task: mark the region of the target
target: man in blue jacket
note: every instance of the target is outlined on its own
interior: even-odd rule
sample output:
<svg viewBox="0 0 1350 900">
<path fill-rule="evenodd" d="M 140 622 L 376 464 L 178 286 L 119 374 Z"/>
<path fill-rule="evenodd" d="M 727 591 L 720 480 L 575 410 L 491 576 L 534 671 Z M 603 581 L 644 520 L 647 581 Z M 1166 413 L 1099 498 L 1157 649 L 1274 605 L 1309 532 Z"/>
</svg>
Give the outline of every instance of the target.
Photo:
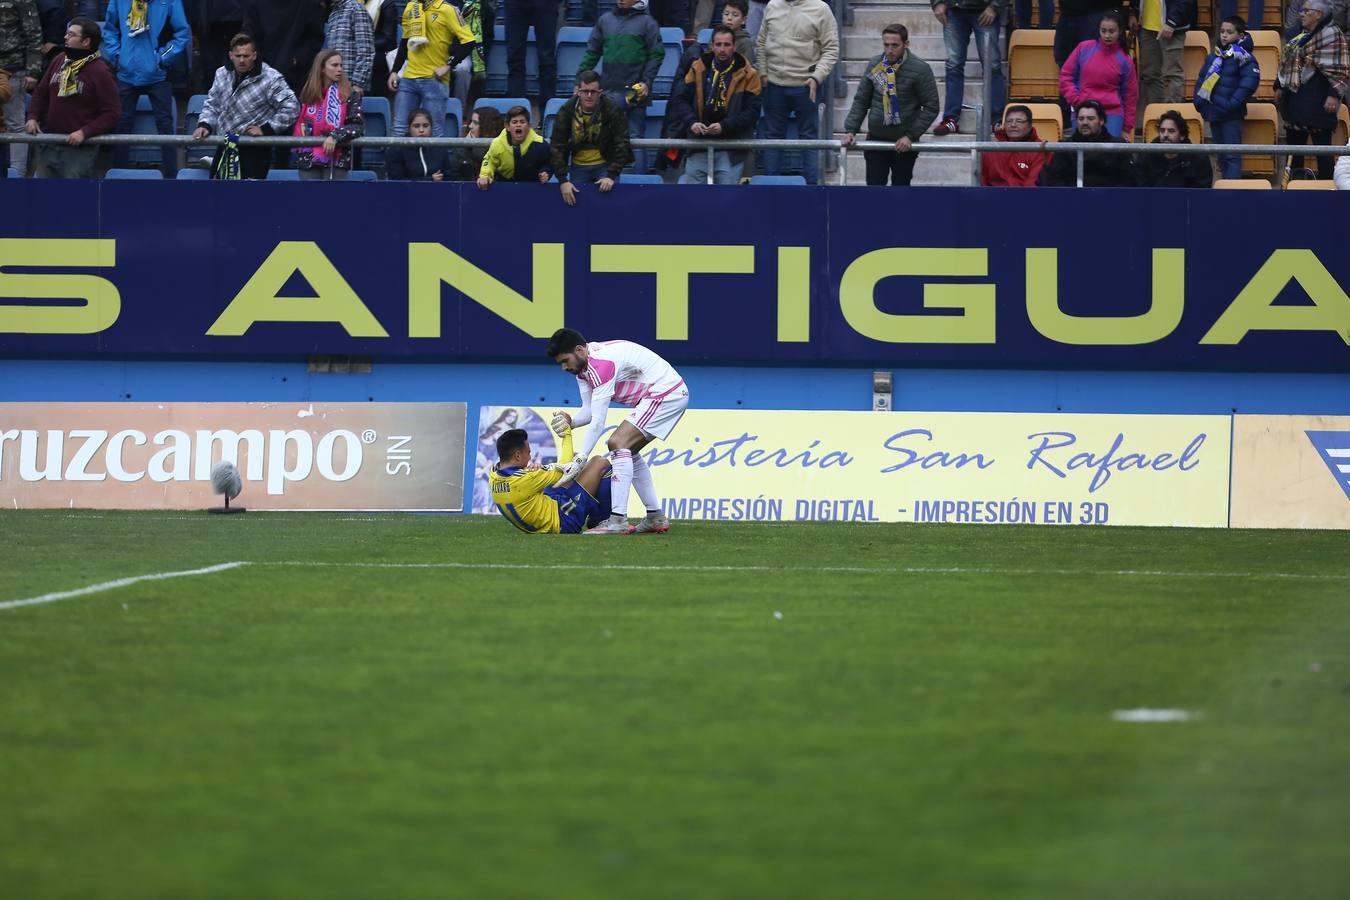
<svg viewBox="0 0 1350 900">
<path fill-rule="evenodd" d="M 141 95 L 149 96 L 158 134 L 175 134 L 172 87 L 168 79 L 168 68 L 190 46 L 190 30 L 182 0 L 109 0 L 103 31 L 103 56 L 115 70 L 122 111 L 117 133 L 132 133 L 137 103 Z M 162 170 L 165 178 L 175 178 L 177 170 L 177 147 L 167 144 L 162 149 Z M 128 145 L 119 145 L 114 152 L 114 167 L 126 167 L 130 151 Z M 160 39 L 171 32 L 166 43 Z"/>
</svg>

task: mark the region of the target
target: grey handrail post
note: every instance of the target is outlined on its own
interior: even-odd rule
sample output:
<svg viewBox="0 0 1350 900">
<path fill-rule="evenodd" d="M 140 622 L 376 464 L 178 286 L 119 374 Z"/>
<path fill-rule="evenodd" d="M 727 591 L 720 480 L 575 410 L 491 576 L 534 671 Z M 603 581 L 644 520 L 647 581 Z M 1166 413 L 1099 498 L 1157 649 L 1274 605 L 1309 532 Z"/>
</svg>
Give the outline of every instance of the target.
<svg viewBox="0 0 1350 900">
<path fill-rule="evenodd" d="M 848 182 L 847 170 L 848 156 L 848 148 L 841 144 L 838 153 L 839 177 L 839 184 L 844 187 Z"/>
<path fill-rule="evenodd" d="M 1076 162 L 1076 187 L 1084 187 L 1084 178 L 1085 156 L 1082 149 L 1078 149 L 1075 154 Z"/>
<path fill-rule="evenodd" d="M 710 185 L 715 184 L 715 151 L 714 146 L 710 144 L 707 149 L 707 168 L 706 183 Z"/>
</svg>

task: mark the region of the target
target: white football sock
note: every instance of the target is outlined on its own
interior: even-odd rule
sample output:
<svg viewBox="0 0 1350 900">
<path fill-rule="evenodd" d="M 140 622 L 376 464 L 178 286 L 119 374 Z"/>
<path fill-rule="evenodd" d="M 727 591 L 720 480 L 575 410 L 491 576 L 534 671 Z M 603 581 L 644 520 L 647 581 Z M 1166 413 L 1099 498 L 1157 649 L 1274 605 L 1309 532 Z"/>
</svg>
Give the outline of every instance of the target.
<svg viewBox="0 0 1350 900">
<path fill-rule="evenodd" d="M 633 475 L 633 486 L 648 513 L 661 512 L 661 505 L 654 484 L 650 468 L 641 455 L 637 454 L 632 457 Z"/>
<path fill-rule="evenodd" d="M 614 451 L 610 454 L 611 464 L 613 472 L 611 496 L 611 505 L 612 517 L 627 519 L 627 504 L 629 491 L 633 480 L 634 472 L 633 456 L 630 450 L 623 449 Z"/>
</svg>

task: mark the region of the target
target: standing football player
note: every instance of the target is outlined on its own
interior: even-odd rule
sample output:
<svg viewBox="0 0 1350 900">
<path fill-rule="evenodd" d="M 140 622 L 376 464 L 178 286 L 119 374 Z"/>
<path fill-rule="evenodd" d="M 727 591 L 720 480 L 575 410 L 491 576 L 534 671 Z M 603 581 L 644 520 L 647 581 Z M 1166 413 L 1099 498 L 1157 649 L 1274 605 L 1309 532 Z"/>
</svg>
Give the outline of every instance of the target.
<svg viewBox="0 0 1350 900">
<path fill-rule="evenodd" d="M 563 328 L 551 335 L 546 354 L 578 380 L 582 408 L 575 414 L 555 412 L 551 425 L 556 434 L 567 435 L 574 426 L 590 425 L 580 456 L 587 459 L 604 428 L 610 403 L 633 407 L 633 411 L 618 427 L 608 439 L 609 458 L 615 476 L 611 494 L 612 512 L 610 519 L 585 533 L 596 534 L 666 533 L 670 525 L 658 498 L 650 469 L 639 453 L 654 438 L 667 439 L 688 407 L 689 393 L 680 375 L 667 361 L 649 349 L 629 341 L 588 342 L 578 331 Z M 646 517 L 634 527 L 628 523 L 627 502 L 630 486 L 635 488 L 646 509 Z"/>
</svg>

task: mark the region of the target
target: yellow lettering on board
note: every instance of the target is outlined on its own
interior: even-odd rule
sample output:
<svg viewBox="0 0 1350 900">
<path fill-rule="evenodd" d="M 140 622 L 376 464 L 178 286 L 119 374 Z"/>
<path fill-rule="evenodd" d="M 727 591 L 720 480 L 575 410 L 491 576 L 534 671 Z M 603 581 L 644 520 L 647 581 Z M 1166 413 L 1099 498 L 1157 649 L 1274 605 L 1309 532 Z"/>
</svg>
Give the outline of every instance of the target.
<svg viewBox="0 0 1350 900">
<path fill-rule="evenodd" d="M 1281 249 L 1273 252 L 1267 260 L 1201 340 L 1201 344 L 1237 344 L 1252 330 L 1331 331 L 1339 335 L 1345 344 L 1350 345 L 1350 298 L 1310 249 Z M 1273 304 L 1290 280 L 1298 283 L 1312 301 L 1312 305 L 1289 306 Z"/>
<path fill-rule="evenodd" d="M 891 343 L 994 343 L 996 339 L 996 289 L 994 284 L 923 284 L 923 306 L 929 309 L 960 309 L 964 314 L 957 316 L 941 316 L 884 313 L 875 304 L 875 287 L 882 279 L 900 276 L 961 276 L 986 277 L 988 272 L 987 248 L 887 248 L 869 252 L 856 259 L 845 271 L 840 284 L 840 307 L 846 321 L 860 334 L 871 339 Z"/>
<path fill-rule="evenodd" d="M 754 274 L 754 247 L 746 245 L 717 246 L 699 245 L 593 245 L 591 255 L 592 272 L 619 273 L 654 273 L 656 277 L 656 340 L 687 340 L 689 319 L 689 276 L 696 274 Z"/>
<path fill-rule="evenodd" d="M 409 294 L 409 336 L 414 337 L 441 337 L 442 284 L 448 284 L 531 337 L 542 338 L 549 336 L 564 324 L 564 245 L 560 243 L 533 243 L 533 299 L 520 294 L 440 243 L 410 243 L 408 250 Z"/>
<path fill-rule="evenodd" d="M 1026 299 L 1028 316 L 1034 328 L 1049 339 L 1068 345 L 1137 345 L 1155 342 L 1171 334 L 1181 321 L 1184 309 L 1185 250 L 1154 248 L 1152 263 L 1152 301 L 1148 312 L 1133 316 L 1079 316 L 1064 313 L 1059 304 L 1057 250 L 1053 248 L 1027 248 L 1026 253 Z"/>
<path fill-rule="evenodd" d="M 89 267 L 110 268 L 115 266 L 116 242 L 111 239 L 58 239 L 4 238 L 0 241 L 0 332 L 34 334 L 94 334 L 110 328 L 119 318 L 121 306 L 120 292 L 111 280 L 89 274 L 18 274 L 3 271 L 6 266 L 54 268 Z M 4 303 L 3 298 L 63 300 L 75 299 L 84 301 L 82 305 L 25 305 Z"/>
</svg>

